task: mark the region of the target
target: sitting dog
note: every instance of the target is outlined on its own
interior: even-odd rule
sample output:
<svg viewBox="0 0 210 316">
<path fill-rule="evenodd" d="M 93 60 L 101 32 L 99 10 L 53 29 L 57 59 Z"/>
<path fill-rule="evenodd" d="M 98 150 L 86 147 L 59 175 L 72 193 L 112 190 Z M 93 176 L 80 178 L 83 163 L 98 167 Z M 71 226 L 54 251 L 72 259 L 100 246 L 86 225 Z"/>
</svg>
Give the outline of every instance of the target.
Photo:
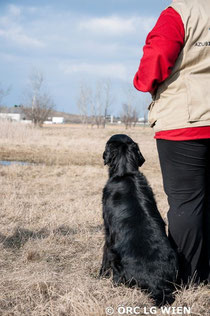
<svg viewBox="0 0 210 316">
<path fill-rule="evenodd" d="M 128 135 L 118 134 L 112 136 L 107 143 L 103 154 L 104 164 L 109 166 L 109 179 L 103 191 L 103 215 L 105 230 L 105 241 L 102 265 L 100 272 L 100 277 L 109 277 L 112 270 L 114 284 L 119 286 L 120 282 L 131 287 L 136 286 L 150 293 L 151 297 L 155 300 L 156 305 L 160 305 L 174 302 L 173 298 L 174 284 L 178 270 L 176 253 L 172 248 L 165 232 L 165 224 L 158 211 L 152 190 L 143 174 L 139 172 L 138 168 L 143 164 L 145 160 L 140 152 L 138 145 Z"/>
</svg>

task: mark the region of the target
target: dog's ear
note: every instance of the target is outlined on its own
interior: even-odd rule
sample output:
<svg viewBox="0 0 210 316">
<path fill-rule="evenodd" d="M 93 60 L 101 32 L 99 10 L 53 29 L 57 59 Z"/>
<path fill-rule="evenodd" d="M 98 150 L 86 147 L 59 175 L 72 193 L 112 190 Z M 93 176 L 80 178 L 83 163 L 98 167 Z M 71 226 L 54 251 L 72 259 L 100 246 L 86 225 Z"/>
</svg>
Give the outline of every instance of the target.
<svg viewBox="0 0 210 316">
<path fill-rule="evenodd" d="M 110 146 L 107 144 L 105 148 L 105 150 L 103 154 L 104 165 L 109 165 L 109 164 L 111 161 L 111 153 Z"/>
<path fill-rule="evenodd" d="M 132 148 L 135 156 L 135 160 L 136 160 L 139 167 L 141 167 L 145 161 L 144 157 L 143 156 L 140 151 L 139 147 L 137 143 L 132 143 Z"/>
</svg>

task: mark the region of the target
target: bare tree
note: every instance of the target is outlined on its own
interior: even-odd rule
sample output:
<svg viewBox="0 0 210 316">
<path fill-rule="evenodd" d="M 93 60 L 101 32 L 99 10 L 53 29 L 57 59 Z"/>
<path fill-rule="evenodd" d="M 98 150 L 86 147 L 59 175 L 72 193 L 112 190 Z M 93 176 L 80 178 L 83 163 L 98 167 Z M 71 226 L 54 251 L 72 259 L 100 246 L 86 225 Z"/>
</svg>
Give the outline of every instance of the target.
<svg viewBox="0 0 210 316">
<path fill-rule="evenodd" d="M 126 104 L 128 103 L 124 104 L 123 103 L 122 109 L 121 120 L 124 124 L 126 128 L 126 129 L 132 126 L 132 123 L 135 127 L 135 125 L 138 120 L 138 115 L 136 109 L 130 104 Z"/>
<path fill-rule="evenodd" d="M 26 100 L 23 104 L 22 109 L 22 111 L 28 119 L 33 121 L 32 122 L 37 126 L 42 126 L 43 122 L 51 115 L 53 110 L 55 106 L 50 95 L 49 94 L 46 90 L 45 85 L 45 80 L 43 75 L 41 71 L 35 70 L 34 69 L 29 78 L 30 80 L 30 85 L 28 89 L 27 94 Z"/>
<path fill-rule="evenodd" d="M 151 97 L 148 93 L 144 98 L 141 103 L 141 110 L 143 115 L 144 121 L 143 119 L 144 127 L 148 121 L 148 109 L 149 105 L 151 102 Z"/>
<path fill-rule="evenodd" d="M 3 88 L 2 84 L 0 84 L 0 108 L 5 108 L 2 103 L 2 101 L 9 93 L 11 89 L 11 87 L 7 88 Z"/>
<path fill-rule="evenodd" d="M 100 81 L 99 80 L 96 84 L 95 93 L 93 94 L 92 92 L 91 105 L 91 126 L 94 127 L 92 126 L 96 125 L 98 129 L 102 123 L 103 117 L 103 102 L 102 89 L 102 85 Z"/>
<path fill-rule="evenodd" d="M 132 124 L 135 128 L 135 126 L 138 121 L 138 114 L 139 114 L 137 110 L 137 98 L 135 88 L 134 90 L 133 86 L 126 84 L 126 86 L 123 86 L 123 90 L 125 94 L 126 100 L 122 107 L 121 120 L 125 125 L 126 129 L 132 126 Z"/>
<path fill-rule="evenodd" d="M 92 128 L 95 124 L 98 128 L 101 126 L 105 127 L 109 108 L 113 101 L 113 97 L 111 91 L 111 81 L 107 79 L 108 80 L 102 81 L 97 81 L 93 90 L 90 86 L 84 83 L 80 84 L 79 96 L 77 101 L 77 105 L 80 115 L 81 122 L 84 124 L 90 120 Z M 90 114 L 90 118 L 88 120 L 88 114 Z"/>
<path fill-rule="evenodd" d="M 91 94 L 92 96 L 91 90 L 85 83 L 81 83 L 80 85 L 80 89 L 79 96 L 77 101 L 77 105 L 80 115 L 81 122 L 84 124 L 87 124 L 88 122 L 88 109 L 89 105 L 91 102 Z"/>
<path fill-rule="evenodd" d="M 97 127 L 103 126 L 105 128 L 106 124 L 106 120 L 108 113 L 108 111 L 113 101 L 113 97 L 111 91 L 111 81 L 108 79 L 103 82 L 99 80 L 96 84 L 95 92 L 92 96 L 91 103 L 91 108 L 92 126 L 96 124 Z"/>
<path fill-rule="evenodd" d="M 124 124 L 126 128 L 126 129 L 133 126 L 135 127 L 137 122 L 138 122 L 138 116 L 139 118 L 138 111 L 130 104 L 123 104 L 122 108 L 121 119 L 121 120 Z"/>
<path fill-rule="evenodd" d="M 104 129 L 106 125 L 106 120 L 108 113 L 108 111 L 112 103 L 114 98 L 113 97 L 112 93 L 111 92 L 111 82 L 108 78 L 104 83 L 104 88 L 103 86 L 104 94 L 104 114 L 103 125 Z"/>
<path fill-rule="evenodd" d="M 132 116 L 132 122 L 134 127 L 135 127 L 137 122 L 138 122 L 139 117 L 138 112 L 135 107 L 134 109 L 133 107 Z"/>
</svg>

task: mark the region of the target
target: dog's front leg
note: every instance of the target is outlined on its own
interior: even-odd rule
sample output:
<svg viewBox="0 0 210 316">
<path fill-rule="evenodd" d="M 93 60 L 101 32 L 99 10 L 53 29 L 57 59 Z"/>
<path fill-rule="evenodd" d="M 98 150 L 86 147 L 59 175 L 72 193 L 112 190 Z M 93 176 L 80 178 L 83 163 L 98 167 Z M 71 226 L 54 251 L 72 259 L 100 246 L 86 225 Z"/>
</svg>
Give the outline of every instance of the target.
<svg viewBox="0 0 210 316">
<path fill-rule="evenodd" d="M 110 277 L 111 273 L 111 264 L 109 256 L 109 250 L 106 243 L 105 242 L 103 253 L 102 265 L 99 273 L 99 277 L 108 277 L 106 278 Z"/>
</svg>

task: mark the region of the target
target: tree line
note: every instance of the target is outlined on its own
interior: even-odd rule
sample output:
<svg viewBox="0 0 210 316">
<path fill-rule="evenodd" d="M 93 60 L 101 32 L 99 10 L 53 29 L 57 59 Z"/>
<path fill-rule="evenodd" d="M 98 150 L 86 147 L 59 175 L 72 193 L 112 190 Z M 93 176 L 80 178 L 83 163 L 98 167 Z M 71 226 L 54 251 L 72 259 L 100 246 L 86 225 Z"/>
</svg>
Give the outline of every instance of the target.
<svg viewBox="0 0 210 316">
<path fill-rule="evenodd" d="M 91 126 L 104 127 L 106 126 L 107 116 L 111 117 L 110 116 L 111 110 L 111 106 L 114 105 L 115 99 L 113 95 L 112 85 L 111 80 L 108 79 L 103 81 L 97 81 L 94 88 L 91 87 L 85 83 L 81 83 L 80 86 L 77 102 L 77 105 L 82 125 L 83 124 L 91 124 Z M 125 96 L 125 101 L 122 106 L 119 116 L 120 121 L 124 124 L 126 128 L 136 125 L 139 119 L 139 114 L 143 115 L 143 123 L 147 123 L 147 109 L 149 101 L 148 98 L 140 102 L 136 95 L 135 89 L 131 86 L 127 85 L 124 89 L 123 93 Z"/>
<path fill-rule="evenodd" d="M 50 94 L 47 90 L 46 85 L 46 81 L 42 72 L 35 69 L 31 73 L 29 77 L 29 83 L 24 94 L 22 104 L 19 106 L 22 114 L 36 126 L 42 126 L 43 124 L 48 118 L 52 113 L 55 108 L 55 104 Z M 2 102 L 3 98 L 9 94 L 10 88 L 5 89 L 0 85 L 0 113 L 4 108 Z"/>
<path fill-rule="evenodd" d="M 77 106 L 81 123 L 84 124 L 89 124 L 93 127 L 94 126 L 106 128 L 105 127 L 107 123 L 107 118 L 111 113 L 111 108 L 114 104 L 115 100 L 112 87 L 112 83 L 110 79 L 100 80 L 96 82 L 94 87 L 92 87 L 86 83 L 81 83 L 79 88 L 77 100 Z M 31 120 L 34 125 L 41 126 L 52 114 L 55 108 L 55 104 L 46 86 L 46 81 L 42 72 L 34 69 L 29 76 L 29 83 L 25 93 L 21 106 L 21 111 L 28 120 Z M 134 88 L 128 85 L 122 90 L 125 95 L 125 101 L 122 105 L 121 111 L 119 114 L 119 118 L 126 128 L 133 126 L 138 122 L 140 110 L 144 117 L 144 124 L 147 120 L 147 110 L 148 100 L 140 103 L 139 102 L 136 97 Z M 3 98 L 9 94 L 11 88 L 3 88 L 0 84 L 0 110 L 1 112 Z"/>
</svg>

